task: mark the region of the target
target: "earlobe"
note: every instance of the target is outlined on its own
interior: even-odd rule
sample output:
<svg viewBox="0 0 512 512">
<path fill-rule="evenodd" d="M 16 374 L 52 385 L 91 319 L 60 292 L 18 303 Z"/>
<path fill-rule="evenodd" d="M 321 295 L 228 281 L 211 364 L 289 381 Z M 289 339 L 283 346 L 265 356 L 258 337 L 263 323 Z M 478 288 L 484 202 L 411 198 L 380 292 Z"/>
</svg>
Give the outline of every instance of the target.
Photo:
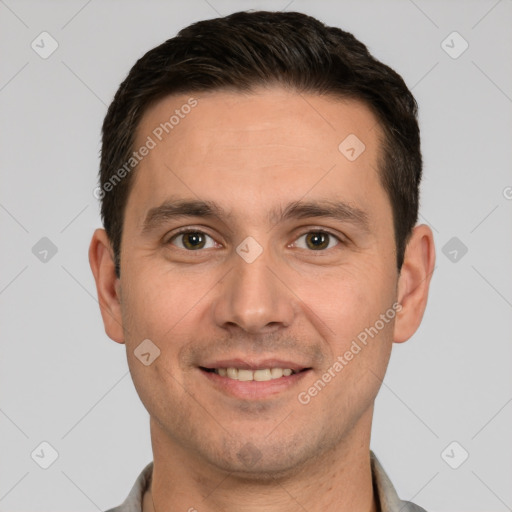
<svg viewBox="0 0 512 512">
<path fill-rule="evenodd" d="M 435 264 L 435 250 L 432 230 L 427 225 L 419 225 L 414 228 L 406 248 L 404 259 L 398 282 L 398 301 L 403 307 L 396 317 L 394 332 L 394 342 L 400 343 L 408 340 L 419 327 L 426 307 L 430 283 Z"/>
<path fill-rule="evenodd" d="M 113 340 L 119 343 L 124 343 L 124 335 L 122 323 L 122 316 L 120 300 L 120 283 L 115 272 L 115 266 L 110 242 L 104 229 L 96 229 L 92 238 L 89 249 L 89 260 L 91 268 L 96 284 L 97 294 L 106 334 Z"/>
</svg>

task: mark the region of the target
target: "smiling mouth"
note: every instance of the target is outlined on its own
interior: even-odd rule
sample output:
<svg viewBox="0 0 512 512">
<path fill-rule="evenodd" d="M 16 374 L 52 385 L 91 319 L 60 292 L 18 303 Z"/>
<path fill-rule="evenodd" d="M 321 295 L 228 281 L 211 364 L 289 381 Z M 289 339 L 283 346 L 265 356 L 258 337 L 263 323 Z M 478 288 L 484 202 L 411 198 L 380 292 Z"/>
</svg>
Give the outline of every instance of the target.
<svg viewBox="0 0 512 512">
<path fill-rule="evenodd" d="M 253 381 L 262 382 L 280 379 L 284 377 L 288 377 L 292 375 L 304 372 L 309 370 L 312 368 L 305 368 L 301 370 L 295 370 L 288 368 L 269 368 L 253 370 L 242 368 L 235 368 L 231 367 L 227 368 L 208 368 L 200 367 L 201 370 L 210 373 L 214 373 L 220 376 L 228 379 L 246 382 Z"/>
</svg>

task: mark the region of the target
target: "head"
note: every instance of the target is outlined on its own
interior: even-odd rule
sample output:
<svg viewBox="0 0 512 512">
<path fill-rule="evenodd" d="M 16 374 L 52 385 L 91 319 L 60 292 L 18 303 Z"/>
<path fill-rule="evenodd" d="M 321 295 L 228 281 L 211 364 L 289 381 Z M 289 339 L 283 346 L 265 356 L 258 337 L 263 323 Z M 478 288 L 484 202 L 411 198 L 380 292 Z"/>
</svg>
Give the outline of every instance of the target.
<svg viewBox="0 0 512 512">
<path fill-rule="evenodd" d="M 364 45 L 348 33 L 300 13 L 243 12 L 193 24 L 137 61 L 115 96 L 104 121 L 99 193 L 104 228 L 94 234 L 89 254 L 108 336 L 127 346 L 128 361 L 137 390 L 153 421 L 151 432 L 206 464 L 229 471 L 265 474 L 290 471 L 352 439 L 356 444 L 368 440 L 373 403 L 386 369 L 392 342 L 406 341 L 418 327 L 425 307 L 434 260 L 432 234 L 426 226 L 416 226 L 422 165 L 415 101 L 399 74 L 372 57 Z M 273 368 L 287 364 L 297 373 L 254 394 L 247 382 L 234 389 L 212 371 L 219 366 L 259 367 L 264 363 Z M 136 353 L 152 353 L 144 365 Z"/>
<path fill-rule="evenodd" d="M 379 156 L 379 177 L 392 205 L 397 266 L 400 270 L 408 237 L 417 221 L 422 163 L 416 101 L 401 78 L 395 71 L 372 57 L 365 46 L 351 34 L 338 28 L 325 26 L 319 21 L 302 13 L 239 12 L 226 17 L 196 23 L 180 31 L 178 35 L 148 52 L 135 64 L 115 95 L 103 124 L 103 138 L 98 195 L 101 199 L 102 220 L 111 241 L 119 275 L 121 245 L 125 209 L 137 166 L 129 163 L 133 153 L 136 130 L 149 106 L 166 96 L 182 93 L 190 95 L 201 92 L 227 90 L 247 93 L 258 87 L 275 85 L 300 93 L 309 93 L 359 101 L 372 111 L 382 131 L 381 152 Z"/>
</svg>

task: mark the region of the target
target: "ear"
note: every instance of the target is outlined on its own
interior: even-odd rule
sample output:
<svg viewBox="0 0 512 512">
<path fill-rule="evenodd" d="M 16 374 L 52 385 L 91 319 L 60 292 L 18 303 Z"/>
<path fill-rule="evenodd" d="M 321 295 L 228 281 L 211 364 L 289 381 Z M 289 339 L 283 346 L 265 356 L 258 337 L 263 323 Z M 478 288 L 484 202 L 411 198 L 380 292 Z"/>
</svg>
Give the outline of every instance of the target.
<svg viewBox="0 0 512 512">
<path fill-rule="evenodd" d="M 119 343 L 124 343 L 124 336 L 122 322 L 122 317 L 120 299 L 120 281 L 115 272 L 115 266 L 112 248 L 108 237 L 104 229 L 96 229 L 92 238 L 89 249 L 89 260 L 91 268 L 96 284 L 98 298 L 106 334 L 113 340 Z"/>
<path fill-rule="evenodd" d="M 394 342 L 399 343 L 407 341 L 419 327 L 426 307 L 430 283 L 435 264 L 435 250 L 432 230 L 426 225 L 419 225 L 414 228 L 406 248 L 403 262 L 398 281 L 398 301 L 403 308 L 397 313 L 394 330 Z"/>
</svg>

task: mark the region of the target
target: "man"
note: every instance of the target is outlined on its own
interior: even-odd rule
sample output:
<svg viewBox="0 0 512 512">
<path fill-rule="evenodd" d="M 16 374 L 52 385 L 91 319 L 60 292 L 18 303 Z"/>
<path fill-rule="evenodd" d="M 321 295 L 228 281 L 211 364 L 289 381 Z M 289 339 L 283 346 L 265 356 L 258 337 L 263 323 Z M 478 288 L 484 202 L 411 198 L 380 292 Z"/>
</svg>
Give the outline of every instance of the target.
<svg viewBox="0 0 512 512">
<path fill-rule="evenodd" d="M 194 24 L 140 58 L 120 87 L 104 121 L 99 195 L 105 229 L 94 232 L 89 254 L 107 335 L 126 346 L 128 363 L 137 392 L 148 411 L 154 460 L 142 472 L 124 504 L 111 511 L 345 511 L 360 512 L 424 510 L 400 499 L 369 446 L 374 401 L 386 371 L 392 344 L 407 341 L 419 326 L 425 308 L 435 257 L 432 231 L 417 222 L 421 159 L 415 100 L 398 74 L 373 58 L 355 37 L 300 13 L 243 12 Z"/>
</svg>

